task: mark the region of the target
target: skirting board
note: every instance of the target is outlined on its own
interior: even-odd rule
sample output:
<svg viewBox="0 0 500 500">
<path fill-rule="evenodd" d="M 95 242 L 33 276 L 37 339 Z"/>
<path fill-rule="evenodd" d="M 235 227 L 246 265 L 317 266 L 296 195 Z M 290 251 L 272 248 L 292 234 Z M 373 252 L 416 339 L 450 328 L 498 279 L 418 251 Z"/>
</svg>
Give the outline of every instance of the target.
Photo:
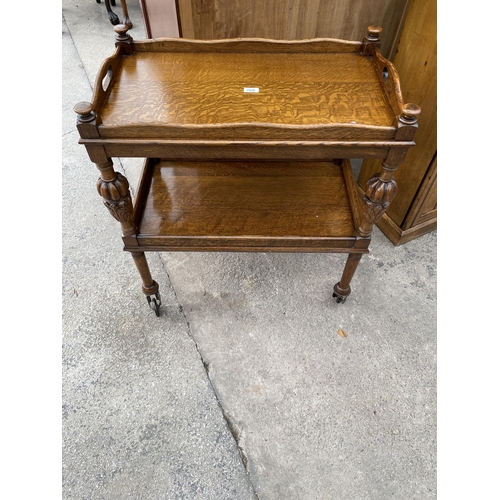
<svg viewBox="0 0 500 500">
<path fill-rule="evenodd" d="M 437 209 L 436 211 L 436 215 L 428 220 L 417 225 L 407 230 L 403 230 L 396 225 L 391 218 L 384 214 L 381 219 L 377 222 L 377 226 L 388 238 L 395 246 L 397 246 L 408 242 L 432 231 L 437 229 Z"/>
</svg>

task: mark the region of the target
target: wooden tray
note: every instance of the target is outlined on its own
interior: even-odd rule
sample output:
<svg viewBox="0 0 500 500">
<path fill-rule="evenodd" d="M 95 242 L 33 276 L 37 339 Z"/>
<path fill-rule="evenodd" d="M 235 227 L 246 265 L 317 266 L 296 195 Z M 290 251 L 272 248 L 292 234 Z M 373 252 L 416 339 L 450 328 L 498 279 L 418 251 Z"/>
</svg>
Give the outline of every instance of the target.
<svg viewBox="0 0 500 500">
<path fill-rule="evenodd" d="M 142 250 L 161 250 L 292 251 L 351 251 L 356 239 L 356 230 L 359 225 L 358 209 L 359 201 L 349 161 L 316 162 L 312 161 L 293 162 L 277 161 L 243 162 L 239 161 L 211 161 L 201 162 L 158 160 L 148 159 L 145 164 L 135 204 L 135 218 L 138 229 L 137 240 Z"/>
<path fill-rule="evenodd" d="M 108 210 L 122 225 L 124 249 L 130 251 L 143 281 L 143 293 L 159 315 L 159 285 L 152 278 L 144 251 L 256 251 L 343 252 L 349 253 L 341 279 L 334 287 L 334 298 L 342 303 L 350 293 L 350 283 L 362 254 L 367 253 L 373 226 L 386 210 L 397 190 L 394 174 L 414 142 L 419 106 L 404 102 L 395 66 L 379 53 L 381 27 L 369 26 L 366 37 L 360 42 L 330 39 L 291 40 L 238 39 L 230 40 L 210 40 L 162 39 L 134 42 L 125 25 L 117 25 L 115 53 L 103 62 L 95 83 L 92 101 L 75 105 L 80 141 L 101 173 L 97 188 Z M 113 168 L 113 157 L 147 157 L 134 206 L 127 179 Z M 381 171 L 367 182 L 365 194 L 361 203 L 348 158 L 383 158 Z"/>
</svg>

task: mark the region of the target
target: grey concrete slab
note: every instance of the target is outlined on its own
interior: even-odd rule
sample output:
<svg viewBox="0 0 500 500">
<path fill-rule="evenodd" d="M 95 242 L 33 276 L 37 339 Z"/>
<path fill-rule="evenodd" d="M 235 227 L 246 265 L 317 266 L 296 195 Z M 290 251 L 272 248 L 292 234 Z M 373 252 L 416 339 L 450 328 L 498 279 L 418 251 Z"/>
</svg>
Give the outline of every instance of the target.
<svg viewBox="0 0 500 500">
<path fill-rule="evenodd" d="M 162 262 L 156 254 L 149 257 L 150 268 L 161 285 L 164 316 L 158 319 L 149 309 L 141 290 L 139 276 L 128 253 L 123 252 L 119 224 L 109 215 L 95 189 L 98 172 L 89 161 L 84 148 L 79 146 L 72 107 L 75 96 L 89 94 L 89 80 L 74 43 L 74 38 L 63 21 L 63 115 L 69 110 L 72 116 L 63 118 L 62 191 L 63 227 L 62 241 L 63 335 L 62 355 L 63 449 L 62 462 L 63 498 L 67 500 L 88 498 L 97 499 L 249 499 L 255 497 L 238 449 L 225 419 Z M 100 8 L 97 3 L 89 3 L 88 8 Z M 73 119 L 73 132 L 68 126 Z"/>
<path fill-rule="evenodd" d="M 88 100 L 100 63 L 113 52 L 113 33 L 102 4 L 63 0 L 63 63 L 63 170 L 64 430 L 63 476 L 65 498 L 254 498 L 254 490 L 260 500 L 293 499 L 428 499 L 436 497 L 436 232 L 396 248 L 376 228 L 370 254 L 363 257 L 352 284 L 353 293 L 342 306 L 332 300 L 332 287 L 341 275 L 346 256 L 326 254 L 165 253 L 148 258 L 154 278 L 160 283 L 164 303 L 159 320 L 147 309 L 140 287 L 140 280 L 129 255 L 121 251 L 120 227 L 107 213 L 95 191 L 96 171 L 77 142 L 72 106 L 80 100 Z M 115 159 L 115 167 L 125 173 L 134 189 L 142 160 Z M 140 13 L 137 0 L 128 0 L 134 38 L 141 39 Z M 340 327 L 348 337 L 337 335 Z"/>
<path fill-rule="evenodd" d="M 62 0 L 62 14 L 70 36 L 73 40 L 79 59 L 85 70 L 92 88 L 94 87 L 96 76 L 104 60 L 114 53 L 114 34 L 113 27 L 108 20 L 104 0 L 99 4 L 94 1 Z M 129 15 L 134 25 L 128 32 L 134 39 L 145 39 L 145 31 L 141 12 L 138 0 L 127 0 Z M 92 93 L 91 89 L 86 89 L 84 95 L 80 96 L 77 100 L 90 100 Z M 121 18 L 121 10 L 119 0 L 116 5 L 112 10 Z"/>
<path fill-rule="evenodd" d="M 331 297 L 332 287 L 340 276 L 345 258 L 338 255 L 312 254 L 161 254 L 222 405 L 234 427 L 259 499 L 341 499 L 436 498 L 436 316 L 435 233 L 396 248 L 376 229 L 371 255 L 363 258 L 352 284 L 353 292 L 344 305 L 335 304 Z M 346 338 L 338 335 L 339 327 L 348 334 Z"/>
<path fill-rule="evenodd" d="M 63 91 L 66 97 L 63 101 L 63 131 L 75 131 L 75 122 L 72 110 L 74 105 L 81 101 L 90 101 L 98 72 L 104 60 L 112 55 L 115 49 L 113 27 L 108 20 L 104 0 L 99 5 L 95 2 L 81 2 L 77 0 L 62 0 L 62 14 L 67 30 L 63 30 L 63 38 L 68 37 L 73 43 L 78 57 L 65 58 L 69 61 L 64 68 Z M 127 0 L 127 6 L 133 26 L 128 32 L 134 39 L 145 39 L 145 31 L 142 14 L 138 0 Z M 127 170 L 127 175 L 133 195 L 138 181 L 143 163 L 143 159 L 133 158 L 115 159 L 121 167 Z M 75 94 L 71 89 L 76 88 L 70 84 L 74 81 L 87 81 L 89 85 Z M 121 3 L 117 2 L 116 7 L 112 7 L 113 11 L 122 19 Z M 63 55 L 67 49 L 68 44 L 63 44 Z"/>
</svg>

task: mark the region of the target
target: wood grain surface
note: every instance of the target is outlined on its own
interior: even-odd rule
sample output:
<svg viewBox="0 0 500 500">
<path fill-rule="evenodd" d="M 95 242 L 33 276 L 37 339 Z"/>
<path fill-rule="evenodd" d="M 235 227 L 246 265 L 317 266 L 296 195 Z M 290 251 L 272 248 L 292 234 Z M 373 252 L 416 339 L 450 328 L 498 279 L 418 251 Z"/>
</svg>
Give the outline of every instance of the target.
<svg viewBox="0 0 500 500">
<path fill-rule="evenodd" d="M 145 175 L 151 180 L 149 184 L 142 184 L 148 195 L 139 194 L 143 205 L 138 207 L 139 232 L 138 239 L 148 245 L 163 243 L 169 238 L 175 247 L 175 239 L 185 245 L 188 238 L 193 246 L 215 244 L 224 247 L 224 239 L 234 245 L 260 246 L 267 240 L 272 241 L 274 246 L 287 246 L 320 248 L 320 245 L 345 247 L 354 243 L 355 228 L 349 195 L 340 163 L 328 162 L 194 162 L 160 161 L 156 164 L 152 161 Z"/>
<path fill-rule="evenodd" d="M 341 124 L 364 125 L 375 127 L 394 127 L 394 114 L 387 102 L 376 71 L 371 59 L 357 54 L 282 54 L 180 53 L 146 52 L 124 57 L 108 99 L 100 114 L 104 127 L 142 126 L 147 127 L 231 124 L 298 125 L 322 125 Z M 244 88 L 259 88 L 259 93 L 245 93 Z"/>
<path fill-rule="evenodd" d="M 109 157 L 130 157 L 157 158 L 214 160 L 221 159 L 239 160 L 243 159 L 252 160 L 270 159 L 283 160 L 326 160 L 346 158 L 384 158 L 388 156 L 390 151 L 398 148 L 406 149 L 415 145 L 412 141 L 372 142 L 326 141 L 322 142 L 272 141 L 183 141 L 142 139 L 80 139 L 80 144 L 85 144 L 91 160 L 97 163 L 104 161 Z"/>
<path fill-rule="evenodd" d="M 328 38 L 315 38 L 296 40 L 283 40 L 268 38 L 241 38 L 214 40 L 185 39 L 169 38 L 161 38 L 153 40 L 134 41 L 134 51 L 141 52 L 196 52 L 207 53 L 211 52 L 224 53 L 337 53 L 361 53 L 363 42 Z"/>
</svg>

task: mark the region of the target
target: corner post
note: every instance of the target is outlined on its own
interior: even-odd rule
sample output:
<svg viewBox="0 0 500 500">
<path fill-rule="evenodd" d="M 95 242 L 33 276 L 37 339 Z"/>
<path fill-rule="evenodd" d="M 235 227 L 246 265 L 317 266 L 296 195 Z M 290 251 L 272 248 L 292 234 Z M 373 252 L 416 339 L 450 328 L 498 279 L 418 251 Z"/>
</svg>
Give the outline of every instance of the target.
<svg viewBox="0 0 500 500">
<path fill-rule="evenodd" d="M 161 298 L 159 292 L 159 285 L 152 278 L 144 252 L 140 251 L 136 237 L 138 230 L 134 221 L 134 210 L 128 181 L 124 175 L 114 170 L 112 159 L 108 157 L 103 146 L 87 146 L 87 150 L 91 159 L 101 173 L 97 183 L 97 190 L 110 214 L 120 223 L 123 235 L 123 242 L 130 247 L 137 247 L 137 251 L 131 250 L 132 256 L 143 282 L 142 290 L 146 297 L 148 303 L 158 317 L 160 315 L 159 308 L 161 304 Z M 80 102 L 73 108 L 77 115 L 77 128 L 82 138 L 92 139 L 99 138 L 99 133 L 98 129 L 99 119 L 93 110 L 92 104 L 87 102 Z"/>
<path fill-rule="evenodd" d="M 351 252 L 348 256 L 343 272 L 342 276 L 340 281 L 334 285 L 333 297 L 335 298 L 337 303 L 344 303 L 351 292 L 350 283 L 354 275 L 360 261 L 362 254 L 357 252 Z M 367 30 L 367 34 L 364 38 L 361 52 L 364 55 L 373 55 L 375 48 L 380 48 L 380 42 L 382 30 L 381 26 L 369 26 Z M 361 227 L 356 232 L 358 247 L 362 245 L 365 249 L 369 244 L 371 232 L 370 222 L 373 217 L 366 212 L 371 209 L 367 207 L 367 203 L 365 200 L 364 205 L 365 210 L 362 215 Z"/>
<path fill-rule="evenodd" d="M 367 35 L 364 37 L 362 51 L 363 55 L 369 55 L 373 53 L 373 48 L 380 48 L 381 39 L 382 27 L 378 26 L 369 26 L 367 30 Z"/>
<path fill-rule="evenodd" d="M 88 151 L 92 160 L 100 172 L 100 176 L 97 182 L 97 190 L 99 194 L 103 199 L 104 204 L 114 218 L 120 222 L 122 229 L 124 240 L 132 236 L 135 241 L 135 236 L 137 232 L 133 218 L 133 206 L 129 188 L 129 183 L 125 176 L 114 170 L 111 158 L 107 157 L 106 153 L 103 148 L 90 148 Z M 92 139 L 99 138 L 98 125 L 98 119 L 96 116 L 91 103 L 85 102 L 80 102 L 73 108 L 77 115 L 77 128 L 82 138 Z"/>
<path fill-rule="evenodd" d="M 369 242 L 374 225 L 383 215 L 397 192 L 397 185 L 394 175 L 399 166 L 405 158 L 408 148 L 402 148 L 392 147 L 382 164 L 382 172 L 376 174 L 367 182 L 367 186 L 363 200 L 363 210 L 359 227 L 356 234 L 357 238 Z M 417 118 L 420 112 L 420 107 L 415 104 L 405 104 L 399 117 L 395 139 L 403 141 L 413 141 L 417 128 Z M 351 292 L 350 283 L 359 263 L 362 253 L 349 253 L 341 280 L 334 287 L 333 295 L 337 303 L 343 303 Z"/>
<path fill-rule="evenodd" d="M 112 160 L 108 159 L 107 163 L 95 164 L 101 173 L 101 177 L 97 180 L 97 190 L 103 199 L 104 204 L 114 218 L 120 222 L 123 234 L 123 241 L 130 246 L 137 245 L 137 251 L 131 250 L 132 257 L 142 279 L 142 290 L 146 297 L 148 304 L 154 311 L 156 316 L 160 316 L 159 307 L 161 304 L 161 297 L 159 291 L 159 286 L 157 282 L 153 280 L 144 252 L 140 251 L 136 237 L 138 230 L 134 222 L 134 214 L 132 201 L 129 188 L 129 184 L 125 176 L 114 170 Z"/>
<path fill-rule="evenodd" d="M 90 139 L 99 138 L 99 133 L 97 128 L 100 123 L 98 118 L 93 110 L 93 105 L 88 102 L 80 102 L 74 106 L 74 110 L 77 115 L 77 129 L 79 132 L 81 138 Z"/>
<path fill-rule="evenodd" d="M 130 55 L 134 52 L 132 46 L 133 42 L 133 38 L 128 34 L 129 27 L 125 24 L 119 24 L 113 27 L 115 34 L 115 47 L 121 47 L 123 54 Z"/>
<path fill-rule="evenodd" d="M 397 192 L 397 185 L 394 175 L 400 165 L 406 156 L 408 148 L 391 148 L 387 156 L 382 164 L 382 172 L 375 174 L 372 178 L 368 180 L 365 195 L 363 198 L 364 210 L 361 218 L 361 222 L 357 232 L 358 236 L 365 238 L 370 238 L 374 224 L 379 220 L 386 211 Z M 405 104 L 402 109 L 402 112 L 398 120 L 398 127 L 395 136 L 396 140 L 412 141 L 418 128 L 417 118 L 420 113 L 420 107 L 415 104 Z"/>
</svg>

